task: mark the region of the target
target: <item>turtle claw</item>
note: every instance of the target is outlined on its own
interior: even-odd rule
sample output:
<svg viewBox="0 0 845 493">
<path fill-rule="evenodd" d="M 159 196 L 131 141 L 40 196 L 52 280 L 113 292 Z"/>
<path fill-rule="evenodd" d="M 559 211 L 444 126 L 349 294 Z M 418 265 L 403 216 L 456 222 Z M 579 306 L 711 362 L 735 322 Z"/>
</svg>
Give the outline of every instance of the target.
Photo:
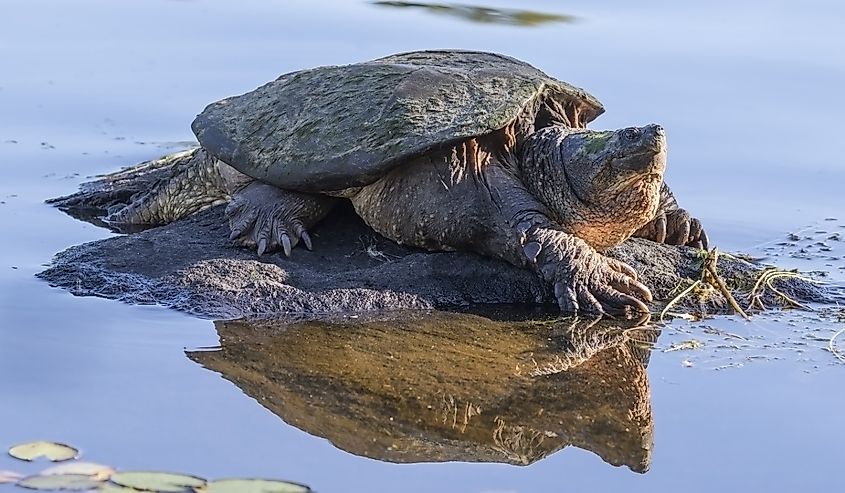
<svg viewBox="0 0 845 493">
<path fill-rule="evenodd" d="M 702 228 L 700 236 L 700 243 L 699 248 L 706 250 L 709 249 L 709 240 L 707 235 L 706 233 Z"/>
<path fill-rule="evenodd" d="M 281 237 L 281 241 L 283 248 L 284 253 L 286 257 L 290 257 L 292 247 L 290 238 L 288 234 L 282 233 Z"/>
<path fill-rule="evenodd" d="M 665 214 L 661 213 L 654 221 L 654 230 L 655 236 L 654 240 L 658 243 L 664 243 L 666 239 L 667 233 L 667 229 L 666 218 Z"/>
<path fill-rule="evenodd" d="M 300 235 L 301 239 L 305 245 L 310 252 L 313 248 L 311 239 L 307 231 L 303 230 Z"/>
<path fill-rule="evenodd" d="M 286 257 L 290 257 L 293 249 L 301 240 L 310 251 L 313 247 L 311 238 L 306 229 L 306 224 L 312 224 L 323 217 L 330 207 L 326 198 L 282 190 L 276 187 L 256 181 L 251 183 L 235 194 L 225 212 L 231 231 L 229 238 L 242 246 L 256 249 L 258 256 L 275 251 L 282 251 Z"/>
<path fill-rule="evenodd" d="M 258 211 L 256 207 L 245 208 L 243 204 L 232 202 L 227 208 L 225 213 L 229 221 L 231 232 L 229 236 L 229 240 L 235 240 L 245 232 L 252 228 L 258 217 Z"/>
</svg>

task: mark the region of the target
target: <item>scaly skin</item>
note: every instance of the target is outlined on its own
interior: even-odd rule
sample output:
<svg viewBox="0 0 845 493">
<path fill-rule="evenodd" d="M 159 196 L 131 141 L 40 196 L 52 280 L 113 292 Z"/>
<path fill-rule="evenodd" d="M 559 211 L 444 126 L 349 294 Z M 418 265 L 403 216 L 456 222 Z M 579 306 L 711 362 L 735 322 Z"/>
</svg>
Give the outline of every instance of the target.
<svg viewBox="0 0 845 493">
<path fill-rule="evenodd" d="M 113 212 L 106 217 L 105 221 L 116 226 L 125 225 L 164 225 L 213 206 L 225 203 L 229 200 L 232 189 L 229 185 L 232 180 L 229 175 L 241 174 L 213 157 L 200 148 L 185 168 L 179 170 L 168 180 L 162 181 L 141 197 L 135 199 L 129 204 Z M 228 168 L 229 172 L 221 172 L 221 167 Z"/>
</svg>

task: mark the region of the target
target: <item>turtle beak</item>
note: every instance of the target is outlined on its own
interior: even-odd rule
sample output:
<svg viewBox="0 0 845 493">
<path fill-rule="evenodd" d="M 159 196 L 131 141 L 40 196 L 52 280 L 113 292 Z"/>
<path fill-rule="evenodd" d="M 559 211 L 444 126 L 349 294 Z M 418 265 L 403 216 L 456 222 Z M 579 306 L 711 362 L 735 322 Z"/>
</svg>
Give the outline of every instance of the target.
<svg viewBox="0 0 845 493">
<path fill-rule="evenodd" d="M 652 124 L 642 128 L 642 140 L 643 146 L 651 149 L 656 153 L 664 152 L 667 149 L 665 132 L 662 126 L 654 124 Z"/>
</svg>

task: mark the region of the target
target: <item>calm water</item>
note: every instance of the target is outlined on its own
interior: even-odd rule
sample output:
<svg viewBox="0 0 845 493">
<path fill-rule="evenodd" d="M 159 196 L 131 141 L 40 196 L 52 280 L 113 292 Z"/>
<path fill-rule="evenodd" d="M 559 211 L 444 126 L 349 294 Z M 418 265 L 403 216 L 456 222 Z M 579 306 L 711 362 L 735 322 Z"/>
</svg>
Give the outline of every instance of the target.
<svg viewBox="0 0 845 493">
<path fill-rule="evenodd" d="M 0 45 L 0 218 L 5 234 L 0 253 L 0 447 L 43 437 L 82 446 L 87 458 L 133 468 L 175 469 L 213 477 L 254 476 L 284 477 L 307 483 L 321 492 L 373 491 L 522 492 L 563 490 L 628 491 L 820 491 L 842 486 L 845 428 L 842 424 L 844 366 L 821 348 L 842 323 L 813 321 L 815 338 L 798 329 L 809 324 L 801 313 L 760 317 L 751 323 L 725 318 L 664 329 L 648 365 L 654 435 L 650 472 L 643 474 L 607 464 L 593 452 L 570 446 L 528 466 L 452 463 L 393 464 L 348 453 L 283 421 L 256 401 L 256 396 L 187 358 L 184 350 L 220 345 L 214 324 L 154 307 L 133 307 L 110 301 L 74 297 L 33 278 L 54 253 L 74 244 L 109 236 L 107 232 L 73 220 L 42 204 L 44 198 L 70 193 L 85 177 L 158 156 L 192 139 L 188 123 L 208 102 L 252 89 L 284 72 L 316 65 L 349 63 L 406 50 L 446 47 L 499 51 L 529 61 L 551 74 L 589 89 L 609 108 L 594 126 L 607 128 L 658 121 L 666 127 L 671 148 L 668 180 L 684 205 L 702 218 L 719 247 L 761 254 L 791 231 L 840 228 L 845 218 L 842 154 L 845 72 L 842 2 L 718 1 L 693 7 L 679 2 L 519 2 L 519 8 L 564 15 L 561 21 L 528 26 L 469 22 L 464 16 L 338 0 L 308 2 L 123 0 L 3 0 Z M 712 346 L 702 351 L 667 351 L 671 344 L 691 338 L 710 341 L 732 339 L 703 332 L 714 328 L 744 337 L 740 350 Z M 837 257 L 822 263 L 793 259 L 778 260 L 788 266 L 827 269 L 840 281 L 844 280 L 841 245 Z M 0 457 L 0 470 L 20 467 Z M 487 2 L 490 7 L 513 7 L 516 3 Z"/>
</svg>

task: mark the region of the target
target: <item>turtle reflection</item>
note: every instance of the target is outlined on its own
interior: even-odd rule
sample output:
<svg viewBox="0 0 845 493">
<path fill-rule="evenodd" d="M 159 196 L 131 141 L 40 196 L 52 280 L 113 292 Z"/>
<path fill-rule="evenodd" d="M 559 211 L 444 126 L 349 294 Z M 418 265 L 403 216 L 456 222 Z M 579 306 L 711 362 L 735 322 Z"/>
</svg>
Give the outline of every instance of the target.
<svg viewBox="0 0 845 493">
<path fill-rule="evenodd" d="M 503 322 L 469 314 L 420 312 L 384 314 L 367 318 L 291 322 L 267 321 L 216 321 L 221 350 L 189 352 L 188 357 L 225 377 L 286 422 L 309 433 L 325 438 L 341 449 L 360 456 L 398 463 L 451 461 L 500 462 L 526 466 L 570 445 L 594 452 L 610 464 L 628 466 L 632 471 L 643 472 L 650 466 L 653 425 L 646 369 L 650 343 L 656 340 L 658 331 L 593 321 Z"/>
<path fill-rule="evenodd" d="M 450 3 L 438 3 L 395 1 L 372 1 L 373 5 L 379 6 L 422 10 L 430 13 L 445 15 L 476 23 L 489 24 L 500 24 L 527 27 L 550 23 L 561 22 L 571 23 L 575 21 L 575 17 L 568 15 L 527 10 L 494 8 L 481 6 Z"/>
</svg>

